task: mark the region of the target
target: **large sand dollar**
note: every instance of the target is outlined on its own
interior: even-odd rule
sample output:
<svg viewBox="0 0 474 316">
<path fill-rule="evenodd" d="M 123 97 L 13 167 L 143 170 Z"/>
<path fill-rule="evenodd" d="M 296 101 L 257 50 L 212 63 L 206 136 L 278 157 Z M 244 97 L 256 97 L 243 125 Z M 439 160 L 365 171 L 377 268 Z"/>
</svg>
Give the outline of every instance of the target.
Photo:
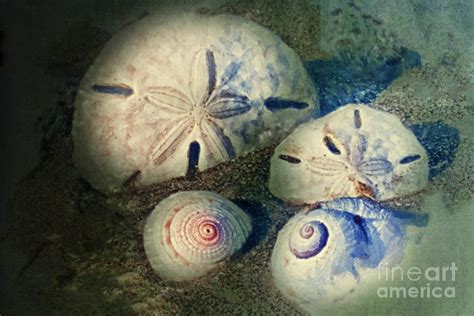
<svg viewBox="0 0 474 316">
<path fill-rule="evenodd" d="M 193 14 L 182 14 L 170 16 L 150 16 L 124 29 L 109 42 L 83 78 L 77 98 L 73 129 L 74 149 L 74 161 L 83 176 L 96 188 L 103 191 L 116 191 L 125 183 L 134 182 L 137 187 L 195 173 L 249 152 L 278 142 L 292 130 L 295 125 L 317 111 L 315 90 L 298 56 L 277 36 L 265 28 L 239 17 L 226 15 L 204 16 Z"/>
</svg>

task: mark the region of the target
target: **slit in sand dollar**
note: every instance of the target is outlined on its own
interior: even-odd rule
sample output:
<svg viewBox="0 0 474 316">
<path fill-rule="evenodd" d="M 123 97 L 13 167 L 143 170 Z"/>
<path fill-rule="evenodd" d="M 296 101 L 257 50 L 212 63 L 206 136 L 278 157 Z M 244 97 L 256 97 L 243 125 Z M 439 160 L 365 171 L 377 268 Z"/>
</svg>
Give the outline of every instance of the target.
<svg viewBox="0 0 474 316">
<path fill-rule="evenodd" d="M 291 132 L 297 124 L 310 118 L 318 109 L 316 92 L 301 60 L 279 37 L 267 29 L 243 18 L 227 15 L 208 16 L 189 13 L 165 16 L 153 15 L 129 26 L 112 38 L 82 79 L 76 100 L 73 126 L 74 162 L 84 178 L 95 188 L 104 192 L 117 192 L 138 169 L 140 173 L 133 185 L 140 187 L 188 175 L 192 176 L 217 164 L 279 142 Z"/>
</svg>

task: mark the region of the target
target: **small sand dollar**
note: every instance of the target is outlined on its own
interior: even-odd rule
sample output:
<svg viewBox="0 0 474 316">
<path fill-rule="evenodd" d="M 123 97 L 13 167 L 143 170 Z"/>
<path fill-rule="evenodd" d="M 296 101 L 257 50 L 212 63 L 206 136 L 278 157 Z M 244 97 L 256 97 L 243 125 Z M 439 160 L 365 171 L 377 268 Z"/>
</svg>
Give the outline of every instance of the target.
<svg viewBox="0 0 474 316">
<path fill-rule="evenodd" d="M 73 127 L 74 161 L 81 173 L 95 188 L 106 192 L 119 190 L 122 184 L 132 181 L 138 187 L 171 179 L 179 176 L 192 175 L 198 170 L 204 170 L 222 162 L 278 142 L 290 133 L 296 124 L 317 112 L 316 93 L 299 57 L 279 37 L 263 27 L 239 17 L 226 15 L 208 16 L 193 14 L 181 14 L 166 16 L 150 16 L 124 29 L 109 42 L 83 78 L 76 101 L 76 108 Z"/>
<path fill-rule="evenodd" d="M 160 277 L 166 280 L 179 281 L 192 279 L 204 275 L 218 264 L 239 250 L 243 246 L 251 232 L 251 220 L 245 212 L 233 203 L 213 192 L 201 191 L 187 191 L 174 194 L 159 203 L 147 220 L 144 231 L 144 246 L 147 257 L 152 267 Z"/>
<path fill-rule="evenodd" d="M 366 105 L 351 104 L 344 107 L 324 117 L 301 125 L 277 147 L 271 161 L 269 188 L 271 193 L 285 201 L 296 204 L 313 203 L 341 197 L 368 197 L 378 200 L 395 198 L 419 191 L 425 186 L 428 180 L 428 159 L 425 151 L 412 132 L 406 128 L 396 116 L 385 112 L 373 109 Z"/>
</svg>

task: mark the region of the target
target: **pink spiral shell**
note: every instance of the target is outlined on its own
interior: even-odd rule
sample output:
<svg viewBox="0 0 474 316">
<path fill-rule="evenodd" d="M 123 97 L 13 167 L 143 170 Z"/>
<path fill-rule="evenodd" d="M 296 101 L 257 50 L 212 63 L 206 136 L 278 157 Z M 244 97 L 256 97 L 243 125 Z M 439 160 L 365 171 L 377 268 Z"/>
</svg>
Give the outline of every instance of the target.
<svg viewBox="0 0 474 316">
<path fill-rule="evenodd" d="M 189 191 L 175 194 L 162 201 L 155 209 L 147 220 L 144 232 L 144 240 L 145 250 L 149 261 L 154 270 L 164 279 L 179 281 L 193 278 L 204 274 L 214 266 L 239 250 L 245 242 L 251 231 L 251 222 L 249 217 L 238 207 L 233 203 L 214 193 L 203 191 Z"/>
</svg>

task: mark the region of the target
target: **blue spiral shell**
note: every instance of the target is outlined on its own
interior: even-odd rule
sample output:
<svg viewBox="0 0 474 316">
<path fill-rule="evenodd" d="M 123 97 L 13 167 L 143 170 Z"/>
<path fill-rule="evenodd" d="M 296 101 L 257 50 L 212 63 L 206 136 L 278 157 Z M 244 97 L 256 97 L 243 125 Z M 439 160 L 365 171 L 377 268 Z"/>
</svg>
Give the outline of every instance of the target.
<svg viewBox="0 0 474 316">
<path fill-rule="evenodd" d="M 317 207 L 297 214 L 289 221 L 279 233 L 272 255 L 271 266 L 273 277 L 278 288 L 291 300 L 304 305 L 342 299 L 370 283 L 380 267 L 397 265 L 402 259 L 407 241 L 406 225 L 413 224 L 420 226 L 426 225 L 427 221 L 426 215 L 419 215 L 384 207 L 369 199 L 363 198 L 342 198 L 321 204 Z"/>
</svg>

